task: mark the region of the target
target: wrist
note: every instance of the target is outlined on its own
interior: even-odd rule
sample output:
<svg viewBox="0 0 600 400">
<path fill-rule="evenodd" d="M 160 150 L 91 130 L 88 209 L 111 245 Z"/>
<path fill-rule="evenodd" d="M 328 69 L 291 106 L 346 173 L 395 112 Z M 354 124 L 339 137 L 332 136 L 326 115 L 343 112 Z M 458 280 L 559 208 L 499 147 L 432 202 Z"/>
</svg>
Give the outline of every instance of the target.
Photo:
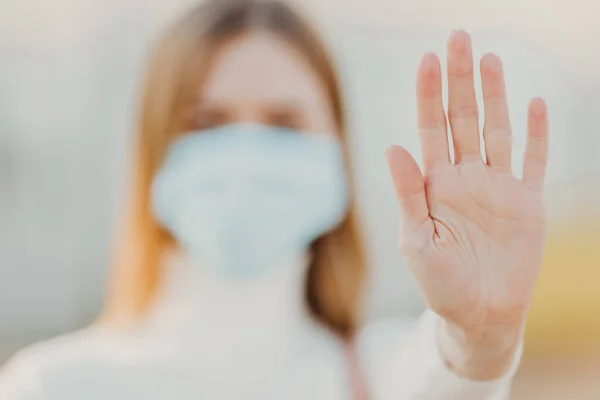
<svg viewBox="0 0 600 400">
<path fill-rule="evenodd" d="M 492 380 L 505 375 L 511 370 L 515 363 L 522 342 L 523 330 L 523 323 L 516 326 L 503 326 L 479 328 L 467 330 L 442 319 L 438 327 L 437 337 L 440 354 L 448 367 L 460 376 L 474 380 Z"/>
</svg>

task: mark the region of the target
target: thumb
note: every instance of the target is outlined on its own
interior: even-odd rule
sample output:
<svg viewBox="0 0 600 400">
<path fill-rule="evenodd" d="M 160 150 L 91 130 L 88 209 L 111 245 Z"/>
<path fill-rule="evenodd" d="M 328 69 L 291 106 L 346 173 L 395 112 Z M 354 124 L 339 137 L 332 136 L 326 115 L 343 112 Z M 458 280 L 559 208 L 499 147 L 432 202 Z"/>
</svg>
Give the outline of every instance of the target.
<svg viewBox="0 0 600 400">
<path fill-rule="evenodd" d="M 386 156 L 393 182 L 395 190 L 403 216 L 403 223 L 409 231 L 419 227 L 429 218 L 429 211 L 427 202 L 423 176 L 417 163 L 407 150 L 400 146 L 390 146 L 386 151 Z"/>
</svg>

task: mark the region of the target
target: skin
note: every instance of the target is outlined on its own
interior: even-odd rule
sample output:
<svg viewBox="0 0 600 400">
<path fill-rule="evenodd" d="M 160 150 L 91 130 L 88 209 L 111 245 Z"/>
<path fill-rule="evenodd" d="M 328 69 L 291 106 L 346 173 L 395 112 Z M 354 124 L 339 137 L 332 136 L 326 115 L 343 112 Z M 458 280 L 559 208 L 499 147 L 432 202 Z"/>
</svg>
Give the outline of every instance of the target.
<svg viewBox="0 0 600 400">
<path fill-rule="evenodd" d="M 417 76 L 418 123 L 424 162 L 423 174 L 412 156 L 401 146 L 391 146 L 386 153 L 403 216 L 400 238 L 400 246 L 430 308 L 443 318 L 438 333 L 438 346 L 442 357 L 457 374 L 476 380 L 492 379 L 502 375 L 510 368 L 521 340 L 523 327 L 541 260 L 545 236 L 544 206 L 541 193 L 548 150 L 548 127 L 546 107 L 542 99 L 533 99 L 529 107 L 528 138 L 522 181 L 511 174 L 511 128 L 508 114 L 501 60 L 490 53 L 481 60 L 485 121 L 483 136 L 487 157 L 481 158 L 477 103 L 475 99 L 471 42 L 468 33 L 457 31 L 452 33 L 448 42 L 448 84 L 449 104 L 447 118 L 442 103 L 441 67 L 436 54 L 426 54 L 421 61 Z M 289 127 L 304 131 L 335 134 L 335 122 L 331 114 L 326 94 L 317 75 L 298 52 L 286 43 L 268 33 L 255 33 L 231 40 L 213 58 L 209 73 L 201 91 L 196 113 L 198 128 L 203 129 L 231 123 L 247 122 Z M 447 136 L 447 121 L 451 128 L 455 151 L 455 162 L 451 164 Z"/>
<path fill-rule="evenodd" d="M 199 128 L 203 129 L 231 123 L 255 123 L 292 128 L 303 131 L 327 134 L 336 134 L 335 121 L 331 113 L 327 95 L 318 76 L 299 52 L 285 42 L 273 35 L 259 32 L 234 39 L 220 48 L 213 58 L 208 75 L 201 91 L 196 114 L 196 120 Z"/>
<path fill-rule="evenodd" d="M 422 58 L 417 75 L 418 126 L 424 162 L 423 174 L 412 156 L 402 147 L 392 145 L 387 152 L 387 157 L 402 212 L 404 216 L 400 236 L 400 246 L 428 304 L 443 320 L 439 330 L 438 341 L 440 352 L 451 368 L 464 377 L 483 380 L 496 378 L 506 372 L 512 364 L 519 345 L 534 286 L 540 267 L 545 240 L 546 222 L 542 190 L 548 154 L 548 123 L 546 106 L 539 97 L 530 101 L 528 112 L 527 141 L 522 180 L 511 173 L 511 130 L 501 62 L 497 56 L 489 53 L 482 58 L 480 67 L 484 102 L 485 125 L 482 134 L 487 157 L 481 158 L 478 113 L 474 87 L 471 39 L 465 31 L 454 31 L 448 40 L 448 109 L 446 114 L 442 104 L 442 85 L 440 64 L 436 54 L 427 54 Z M 451 164 L 447 136 L 447 121 L 450 127 L 455 150 L 455 162 Z"/>
</svg>

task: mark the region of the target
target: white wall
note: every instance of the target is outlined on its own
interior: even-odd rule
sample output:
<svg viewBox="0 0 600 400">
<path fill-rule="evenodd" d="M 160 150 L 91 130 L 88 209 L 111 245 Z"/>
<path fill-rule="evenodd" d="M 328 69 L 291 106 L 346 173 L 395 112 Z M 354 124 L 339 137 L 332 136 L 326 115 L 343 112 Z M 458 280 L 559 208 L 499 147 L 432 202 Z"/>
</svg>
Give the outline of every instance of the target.
<svg viewBox="0 0 600 400">
<path fill-rule="evenodd" d="M 108 251 L 118 202 L 120 198 L 139 73 L 148 39 L 161 23 L 191 1 L 93 0 L 64 0 L 47 3 L 30 0 L 4 0 L 0 8 L 0 235 L 0 342 L 18 344 L 80 326 L 92 318 L 100 305 L 107 276 Z M 595 155 L 600 146 L 597 132 L 599 103 L 591 89 L 595 84 L 587 61 L 593 53 L 581 42 L 593 36 L 591 29 L 582 34 L 591 13 L 577 13 L 581 25 L 565 24 L 575 17 L 547 2 L 523 15 L 525 2 L 488 2 L 464 15 L 456 10 L 467 10 L 466 2 L 438 2 L 435 9 L 428 8 L 426 2 L 401 3 L 394 0 L 370 0 L 368 12 L 358 11 L 359 0 L 324 0 L 314 6 L 339 59 L 347 85 L 355 159 L 358 169 L 359 193 L 373 256 L 373 284 L 379 289 L 370 297 L 373 313 L 418 311 L 422 304 L 396 248 L 398 214 L 383 155 L 386 145 L 398 142 L 420 155 L 415 130 L 414 73 L 420 54 L 433 49 L 444 57 L 444 42 L 451 26 L 472 28 L 476 55 L 493 50 L 504 59 L 515 135 L 515 150 L 522 155 L 524 143 L 526 101 L 535 94 L 546 97 L 551 112 L 552 136 L 550 180 L 556 184 L 600 165 Z M 480 16 L 503 15 L 495 26 L 484 26 Z M 570 34 L 562 36 L 552 27 L 558 22 Z M 514 167 L 519 171 L 518 156 Z"/>
</svg>

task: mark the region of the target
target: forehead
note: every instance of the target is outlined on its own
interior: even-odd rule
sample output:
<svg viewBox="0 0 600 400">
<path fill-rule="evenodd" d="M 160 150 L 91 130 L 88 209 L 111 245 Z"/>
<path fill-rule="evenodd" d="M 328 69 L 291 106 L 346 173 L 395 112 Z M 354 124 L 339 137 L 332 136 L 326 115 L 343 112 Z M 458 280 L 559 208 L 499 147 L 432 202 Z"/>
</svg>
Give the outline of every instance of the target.
<svg viewBox="0 0 600 400">
<path fill-rule="evenodd" d="M 316 72 L 301 53 L 292 45 L 270 33 L 257 32 L 241 36 L 231 40 L 219 48 L 213 56 L 200 94 L 202 99 L 212 101 L 267 103 L 284 101 L 308 105 L 325 106 L 326 96 L 323 86 Z"/>
</svg>

